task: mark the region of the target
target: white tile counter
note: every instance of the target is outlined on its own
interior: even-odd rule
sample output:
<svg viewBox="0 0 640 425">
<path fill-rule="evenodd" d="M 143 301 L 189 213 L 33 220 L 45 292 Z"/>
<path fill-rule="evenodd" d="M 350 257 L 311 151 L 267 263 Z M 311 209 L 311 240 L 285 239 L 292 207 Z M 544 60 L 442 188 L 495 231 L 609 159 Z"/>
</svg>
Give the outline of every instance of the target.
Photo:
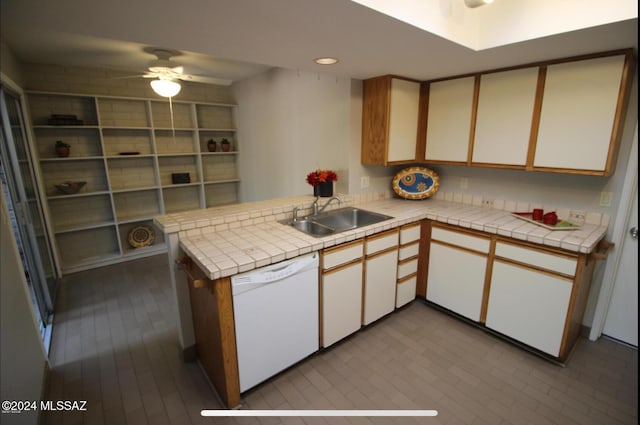
<svg viewBox="0 0 640 425">
<path fill-rule="evenodd" d="M 573 230 L 549 230 L 510 215 L 508 203 L 500 203 L 505 209 L 482 207 L 476 204 L 455 202 L 434 198 L 420 201 L 391 198 L 355 204 L 349 196 L 344 196 L 342 206 L 350 205 L 395 217 L 380 223 L 320 238 L 310 236 L 277 221 L 291 217 L 293 206 L 309 208 L 314 199 L 310 195 L 262 202 L 251 203 L 159 216 L 154 219 L 155 224 L 167 234 L 179 233 L 180 246 L 212 280 L 247 271 L 286 259 L 346 242 L 426 218 L 432 220 L 534 243 L 580 253 L 591 253 L 607 231 L 606 220 L 597 216 L 593 217 L 587 216 L 587 221 L 581 228 Z M 567 218 L 569 211 L 558 210 L 558 217 Z M 517 205 L 519 211 L 523 210 L 521 205 Z M 321 204 L 327 201 L 321 198 Z"/>
</svg>

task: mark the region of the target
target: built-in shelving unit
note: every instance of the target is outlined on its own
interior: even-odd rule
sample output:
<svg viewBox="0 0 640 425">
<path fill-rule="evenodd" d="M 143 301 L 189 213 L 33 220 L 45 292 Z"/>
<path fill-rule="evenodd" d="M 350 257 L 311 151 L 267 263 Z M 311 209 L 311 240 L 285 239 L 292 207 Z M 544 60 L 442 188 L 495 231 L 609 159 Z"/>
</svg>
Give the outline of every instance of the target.
<svg viewBox="0 0 640 425">
<path fill-rule="evenodd" d="M 153 245 L 135 249 L 128 244 L 128 235 L 132 228 L 141 225 L 153 226 L 152 218 L 156 215 L 236 203 L 238 199 L 238 180 L 237 167 L 238 145 L 235 126 L 235 105 L 176 101 L 172 102 L 146 99 L 45 92 L 27 92 L 35 146 L 47 199 L 56 246 L 64 274 L 158 253 L 167 250 L 162 233 L 156 230 Z M 66 195 L 56 190 L 55 185 L 67 181 L 85 181 L 86 185 L 75 195 Z M 53 114 L 74 115 L 83 125 L 49 125 Z M 223 137 L 232 143 L 229 152 L 208 152 L 207 141 L 214 138 L 220 151 Z M 54 145 L 59 140 L 71 145 L 70 156 L 62 158 L 56 154 Z M 189 173 L 190 182 L 174 184 L 171 177 L 175 173 Z"/>
</svg>

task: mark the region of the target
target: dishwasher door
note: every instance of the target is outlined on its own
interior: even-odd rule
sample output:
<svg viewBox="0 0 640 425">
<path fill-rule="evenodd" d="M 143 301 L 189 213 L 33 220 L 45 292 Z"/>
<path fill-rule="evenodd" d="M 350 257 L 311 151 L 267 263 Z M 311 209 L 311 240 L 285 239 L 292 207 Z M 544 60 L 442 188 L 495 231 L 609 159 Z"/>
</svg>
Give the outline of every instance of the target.
<svg viewBox="0 0 640 425">
<path fill-rule="evenodd" d="M 231 277 L 238 363 L 240 386 L 240 391 L 244 392 L 315 352 L 319 349 L 319 306 L 318 274 L 319 254 L 313 253 Z"/>
</svg>

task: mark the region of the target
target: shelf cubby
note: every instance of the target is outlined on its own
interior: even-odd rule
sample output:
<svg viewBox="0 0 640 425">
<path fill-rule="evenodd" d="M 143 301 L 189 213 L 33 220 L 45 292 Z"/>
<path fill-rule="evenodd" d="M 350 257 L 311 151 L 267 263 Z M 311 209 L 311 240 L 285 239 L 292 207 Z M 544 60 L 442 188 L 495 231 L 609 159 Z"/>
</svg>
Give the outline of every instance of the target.
<svg viewBox="0 0 640 425">
<path fill-rule="evenodd" d="M 69 181 L 85 181 L 86 185 L 80 189 L 80 193 L 84 193 L 99 192 L 108 190 L 107 178 L 104 166 L 104 161 L 101 159 L 85 159 L 73 160 L 67 159 L 63 161 L 49 161 L 41 162 L 41 169 L 43 178 L 45 182 L 45 190 L 49 196 L 58 196 L 63 194 L 56 189 L 54 185 Z"/>
<path fill-rule="evenodd" d="M 196 127 L 192 116 L 190 104 L 172 102 L 171 108 L 168 102 L 151 101 L 151 109 L 153 125 L 156 128 L 162 128 L 169 129 L 173 128 L 182 129 L 192 129 Z M 171 110 L 173 110 L 173 126 L 172 123 L 172 117 Z"/>
<path fill-rule="evenodd" d="M 38 154 L 41 159 L 54 158 L 59 158 L 55 150 L 56 141 L 61 141 L 71 146 L 69 156 L 70 158 L 83 157 L 94 157 L 103 155 L 100 140 L 100 135 L 98 127 L 86 127 L 82 126 L 64 127 L 47 126 L 45 127 L 35 127 L 34 132 Z"/>
<path fill-rule="evenodd" d="M 154 162 L 154 158 L 150 157 L 122 156 L 124 157 L 111 158 L 107 159 L 109 176 L 112 191 L 124 190 L 142 188 L 147 188 L 157 186 Z"/>
<path fill-rule="evenodd" d="M 96 107 L 95 98 L 91 96 L 70 96 L 61 94 L 44 93 L 40 94 L 31 94 L 28 99 L 30 116 L 33 126 L 44 126 L 49 125 L 49 121 L 53 115 L 75 115 L 78 120 L 82 120 L 84 126 L 98 126 L 98 121 Z"/>
<path fill-rule="evenodd" d="M 202 165 L 204 182 L 211 182 L 233 180 L 238 178 L 236 159 L 234 154 L 221 154 L 219 155 L 207 155 L 202 157 Z"/>
<path fill-rule="evenodd" d="M 102 130 L 105 154 L 108 156 L 117 156 L 124 152 L 137 152 L 142 155 L 153 153 L 153 147 L 151 131 L 148 129 L 118 129 L 111 128 Z"/>
<path fill-rule="evenodd" d="M 100 118 L 100 122 L 103 127 L 138 128 L 147 127 L 151 126 L 147 109 L 147 103 L 143 101 L 126 99 L 112 98 L 98 98 L 98 109 Z"/>
<path fill-rule="evenodd" d="M 80 268 L 84 265 L 88 264 L 104 262 L 106 260 L 119 257 L 120 249 L 118 243 L 118 236 L 116 232 L 116 226 L 108 226 L 58 234 L 56 238 L 63 269 L 69 269 Z"/>
<path fill-rule="evenodd" d="M 200 186 L 194 185 L 180 185 L 182 186 L 171 187 L 167 187 L 162 190 L 165 208 L 165 213 L 167 214 L 202 208 L 200 206 Z"/>
<path fill-rule="evenodd" d="M 173 185 L 172 180 L 172 173 L 189 173 L 191 183 L 196 183 L 201 181 L 200 177 L 198 173 L 197 156 L 193 155 L 186 155 L 182 156 L 163 156 L 158 158 L 159 168 L 160 182 L 163 187 Z"/>
<path fill-rule="evenodd" d="M 217 146 L 216 153 L 222 152 L 221 143 L 222 139 L 227 139 L 230 143 L 230 152 L 234 152 L 237 151 L 237 144 L 235 138 L 235 131 L 231 130 L 200 130 L 198 133 L 199 148 L 201 153 L 208 153 L 208 147 L 207 145 L 209 140 L 212 139 L 216 142 Z"/>
<path fill-rule="evenodd" d="M 233 110 L 227 105 L 204 105 L 196 105 L 196 112 L 198 128 L 203 129 L 230 129 L 234 128 Z"/>
<path fill-rule="evenodd" d="M 196 153 L 194 146 L 193 135 L 193 131 L 177 130 L 175 132 L 171 130 L 155 130 L 155 136 L 156 152 L 160 155 L 165 154 Z"/>
<path fill-rule="evenodd" d="M 113 197 L 116 215 L 118 222 L 128 222 L 134 220 L 146 219 L 152 217 L 161 213 L 160 206 L 159 189 L 151 189 L 149 190 L 140 190 L 114 193 Z"/>
<path fill-rule="evenodd" d="M 153 221 L 150 219 L 148 220 L 126 223 L 118 226 L 118 230 L 120 234 L 121 248 L 124 255 L 148 254 L 152 254 L 165 249 L 164 234 L 153 225 Z M 145 225 L 151 227 L 153 230 L 154 239 L 151 245 L 144 247 L 133 247 L 128 242 L 128 238 L 129 234 L 133 228 L 141 225 Z"/>
<path fill-rule="evenodd" d="M 232 204 L 239 203 L 238 196 L 237 181 L 234 182 L 228 182 L 211 184 L 206 184 L 204 189 L 205 199 L 205 207 L 207 208 Z"/>
<path fill-rule="evenodd" d="M 87 197 L 63 197 L 49 200 L 50 212 L 54 227 L 56 233 L 69 231 L 78 228 L 86 228 L 97 224 L 112 223 L 114 219 L 109 196 L 106 194 L 100 195 L 92 196 L 89 201 Z"/>
</svg>

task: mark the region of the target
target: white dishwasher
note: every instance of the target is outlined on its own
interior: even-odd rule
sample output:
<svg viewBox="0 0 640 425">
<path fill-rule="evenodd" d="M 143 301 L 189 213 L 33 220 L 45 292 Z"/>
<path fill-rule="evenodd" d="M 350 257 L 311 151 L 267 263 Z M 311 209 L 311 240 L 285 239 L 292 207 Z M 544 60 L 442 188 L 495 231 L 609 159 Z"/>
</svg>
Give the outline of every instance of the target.
<svg viewBox="0 0 640 425">
<path fill-rule="evenodd" d="M 240 391 L 244 392 L 315 352 L 319 349 L 318 280 L 319 254 L 316 252 L 231 277 L 240 387 Z"/>
</svg>

